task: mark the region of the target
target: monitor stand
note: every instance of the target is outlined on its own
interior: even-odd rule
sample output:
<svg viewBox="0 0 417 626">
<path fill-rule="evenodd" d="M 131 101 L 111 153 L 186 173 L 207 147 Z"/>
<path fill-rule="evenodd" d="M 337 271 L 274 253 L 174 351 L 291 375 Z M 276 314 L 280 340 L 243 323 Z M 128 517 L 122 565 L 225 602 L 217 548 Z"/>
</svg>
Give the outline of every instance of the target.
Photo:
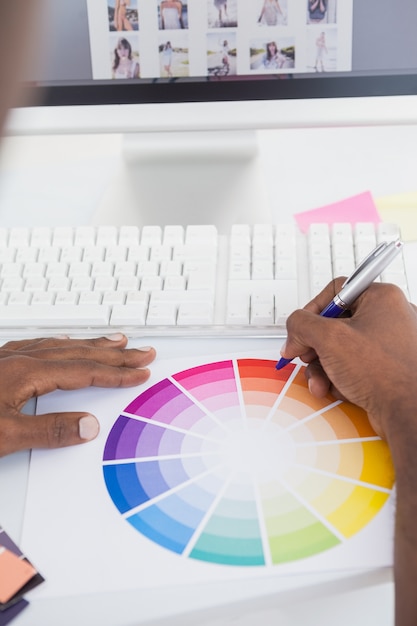
<svg viewBox="0 0 417 626">
<path fill-rule="evenodd" d="M 172 132 L 127 134 L 123 138 L 123 161 L 119 171 L 110 185 L 103 202 L 93 217 L 93 224 L 136 225 L 165 224 L 215 224 L 221 233 L 227 233 L 233 223 L 271 222 L 271 212 L 259 160 L 257 135 L 255 131 L 202 131 L 198 132 Z"/>
</svg>

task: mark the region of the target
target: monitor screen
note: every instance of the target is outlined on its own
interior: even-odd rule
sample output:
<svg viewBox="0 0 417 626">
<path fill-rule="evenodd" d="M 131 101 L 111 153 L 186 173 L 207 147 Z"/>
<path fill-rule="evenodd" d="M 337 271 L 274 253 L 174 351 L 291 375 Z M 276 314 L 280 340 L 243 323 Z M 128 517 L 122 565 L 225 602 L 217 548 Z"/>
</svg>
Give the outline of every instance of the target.
<svg viewBox="0 0 417 626">
<path fill-rule="evenodd" d="M 394 3 L 389 0 L 222 0 L 70 0 L 46 0 L 46 31 L 42 69 L 32 80 L 44 90 L 44 104 L 83 104 L 241 100 L 411 94 L 417 93 L 417 5 L 414 0 L 404 0 Z"/>
<path fill-rule="evenodd" d="M 244 126 L 261 127 L 301 124 L 332 124 L 347 123 L 347 108 L 341 99 L 361 97 L 395 97 L 395 107 L 400 102 L 398 96 L 414 96 L 417 92 L 417 2 L 411 0 L 309 0 L 108 0 L 45 0 L 41 61 L 28 77 L 37 104 L 71 106 L 72 132 L 76 126 L 75 107 L 82 106 L 85 123 L 80 116 L 78 130 L 86 130 L 92 123 L 99 130 L 132 130 L 132 119 L 144 130 L 171 129 L 176 103 L 182 106 L 175 124 L 183 129 L 204 126 L 227 128 Z M 361 102 L 358 115 L 350 105 L 351 121 L 393 120 L 397 122 L 416 120 L 415 100 L 407 110 L 393 108 L 389 99 L 385 109 Z M 126 107 L 124 120 L 111 124 L 103 106 L 120 105 L 141 106 L 140 120 L 136 108 L 131 114 Z M 30 130 L 37 117 L 25 118 L 20 112 L 13 130 Z M 56 130 L 62 122 L 55 129 L 50 111 L 38 113 L 40 128 Z M 335 99 L 335 105 L 325 110 L 314 100 Z M 85 105 L 100 105 L 102 110 L 86 113 Z M 185 108 L 185 117 L 181 118 L 184 103 L 197 103 L 200 107 Z M 163 106 L 156 110 L 154 104 L 171 105 L 165 114 Z"/>
</svg>

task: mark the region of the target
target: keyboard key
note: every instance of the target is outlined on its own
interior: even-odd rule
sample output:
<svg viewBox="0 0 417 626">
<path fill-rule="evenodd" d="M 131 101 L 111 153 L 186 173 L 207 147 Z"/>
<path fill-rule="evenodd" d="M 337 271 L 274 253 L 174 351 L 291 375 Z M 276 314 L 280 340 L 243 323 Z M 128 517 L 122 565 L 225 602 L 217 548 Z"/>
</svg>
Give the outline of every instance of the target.
<svg viewBox="0 0 417 626">
<path fill-rule="evenodd" d="M 93 325 L 101 326 L 109 324 L 109 307 L 105 306 L 97 305 L 80 306 L 63 304 L 50 306 L 41 304 L 35 304 L 29 307 L 17 306 L 7 306 L 0 309 L 0 321 L 2 325 L 7 326 L 20 327 L 35 326 L 39 325 L 44 326 L 46 321 L 51 328 L 58 328 L 64 326 L 73 327 L 83 327 Z"/>
<path fill-rule="evenodd" d="M 270 224 L 255 224 L 253 228 L 253 235 L 252 240 L 254 245 L 259 244 L 263 244 L 267 246 L 272 246 L 273 242 L 273 226 Z"/>
<path fill-rule="evenodd" d="M 198 244 L 192 244 L 186 243 L 182 245 L 178 245 L 173 248 L 173 259 L 178 261 L 182 261 L 200 259 L 215 260 L 217 257 L 217 247 L 203 242 L 204 243 Z"/>
<path fill-rule="evenodd" d="M 186 281 L 184 276 L 177 276 L 166 276 L 164 280 L 163 289 L 167 291 L 180 290 L 185 290 L 186 285 Z"/>
<path fill-rule="evenodd" d="M 251 230 L 249 225 L 245 224 L 233 224 L 231 230 L 230 238 L 232 242 L 239 242 L 245 244 L 251 245 Z"/>
<path fill-rule="evenodd" d="M 168 246 L 173 247 L 184 243 L 184 228 L 180 225 L 166 225 L 164 229 L 162 243 L 164 246 Z"/>
<path fill-rule="evenodd" d="M 53 247 L 61 247 L 73 245 L 74 241 L 74 233 L 72 228 L 64 227 L 56 227 L 53 232 L 52 243 Z"/>
<path fill-rule="evenodd" d="M 57 305 L 73 305 L 77 304 L 78 300 L 78 294 L 75 292 L 58 292 L 55 301 L 56 306 Z"/>
<path fill-rule="evenodd" d="M 163 282 L 161 276 L 144 276 L 141 281 L 140 287 L 141 291 L 148 292 L 150 293 L 154 291 L 162 290 Z"/>
<path fill-rule="evenodd" d="M 226 324 L 233 325 L 249 325 L 250 315 L 250 297 L 243 294 L 239 294 L 228 298 L 226 313 Z"/>
<path fill-rule="evenodd" d="M 292 279 L 296 279 L 297 273 L 296 260 L 288 259 L 280 259 L 276 261 L 275 268 L 275 279 L 280 280 Z"/>
<path fill-rule="evenodd" d="M 39 291 L 46 291 L 47 283 L 47 279 L 40 276 L 35 276 L 27 278 L 24 285 L 24 290 L 28 292 Z"/>
<path fill-rule="evenodd" d="M 239 241 L 238 243 L 234 242 L 231 242 L 230 249 L 230 260 L 239 262 L 240 261 L 249 261 L 250 263 L 251 257 L 251 247 L 250 243 L 242 243 Z"/>
<path fill-rule="evenodd" d="M 52 235 L 52 229 L 48 227 L 34 227 L 31 233 L 30 240 L 30 245 L 37 248 L 42 249 L 51 245 Z"/>
<path fill-rule="evenodd" d="M 113 306 L 110 319 L 110 326 L 128 325 L 139 326 L 144 326 L 146 321 L 147 305 L 146 301 L 137 302 L 123 305 L 117 304 Z"/>
<path fill-rule="evenodd" d="M 31 296 L 31 294 L 26 292 L 15 292 L 11 293 L 8 299 L 8 306 L 15 305 L 25 305 L 29 304 Z"/>
<path fill-rule="evenodd" d="M 161 244 L 162 242 L 162 230 L 160 226 L 145 226 L 142 228 L 141 239 L 141 245 L 149 246 Z"/>
<path fill-rule="evenodd" d="M 210 325 L 213 321 L 213 309 L 212 305 L 202 302 L 181 302 L 178 309 L 177 324 L 178 326 L 185 325 Z"/>
<path fill-rule="evenodd" d="M 298 292 L 298 283 L 294 280 L 290 280 L 286 281 L 281 281 L 279 286 L 274 290 L 275 300 L 275 324 L 280 325 L 285 324 L 287 318 L 293 311 L 299 307 Z"/>
<path fill-rule="evenodd" d="M 274 297 L 272 293 L 257 294 L 251 298 L 251 316 L 250 321 L 251 325 L 272 325 L 274 322 Z"/>
<path fill-rule="evenodd" d="M 257 259 L 253 261 L 252 266 L 252 280 L 273 279 L 273 265 L 270 261 Z"/>
<path fill-rule="evenodd" d="M 229 270 L 229 281 L 239 281 L 246 280 L 250 279 L 251 271 L 251 264 L 249 260 L 236 261 L 234 260 L 230 263 Z"/>
<path fill-rule="evenodd" d="M 183 266 L 181 262 L 172 260 L 167 261 L 161 260 L 159 267 L 159 274 L 161 277 L 176 276 L 182 276 L 182 268 Z"/>
<path fill-rule="evenodd" d="M 102 303 L 103 304 L 113 305 L 116 304 L 124 304 L 125 300 L 125 293 L 121 291 L 107 291 L 103 294 Z"/>
<path fill-rule="evenodd" d="M 32 296 L 31 299 L 31 305 L 39 304 L 46 305 L 53 305 L 55 300 L 55 294 L 50 292 L 35 291 Z"/>
<path fill-rule="evenodd" d="M 161 302 L 151 301 L 149 306 L 147 315 L 146 320 L 146 325 L 175 325 L 177 316 L 177 306 L 175 302 Z"/>
<path fill-rule="evenodd" d="M 189 225 L 186 227 L 185 240 L 185 244 L 193 246 L 202 244 L 209 246 L 216 247 L 218 238 L 217 229 L 212 225 Z"/>
<path fill-rule="evenodd" d="M 77 275 L 72 279 L 70 288 L 72 292 L 73 291 L 82 292 L 80 291 L 86 292 L 91 291 L 93 286 L 93 280 L 88 276 L 81 276 Z"/>
<path fill-rule="evenodd" d="M 123 246 L 115 245 L 105 247 L 104 260 L 109 261 L 113 263 L 125 261 L 127 256 L 127 249 Z"/>
<path fill-rule="evenodd" d="M 139 279 L 135 276 L 120 276 L 117 281 L 117 290 L 126 292 L 130 291 L 134 291 L 138 289 L 139 285 Z"/>
<path fill-rule="evenodd" d="M 172 256 L 172 246 L 159 244 L 152 247 L 150 251 L 150 260 L 158 262 L 171 260 Z"/>
<path fill-rule="evenodd" d="M 96 246 L 102 246 L 108 248 L 112 247 L 113 248 L 117 247 L 119 243 L 118 240 L 118 229 L 114 226 L 99 226 L 97 230 L 96 239 Z"/>
<path fill-rule="evenodd" d="M 389 223 L 382 222 L 377 224 L 377 233 L 376 235 L 378 243 L 385 241 L 392 242 L 390 241 L 395 241 L 400 238 L 400 231 L 398 225 Z"/>
<path fill-rule="evenodd" d="M 139 244 L 139 228 L 135 226 L 122 226 L 120 228 L 118 240 L 119 245 L 124 246 L 128 248 L 132 247 L 133 245 L 138 246 Z"/>
<path fill-rule="evenodd" d="M 80 226 L 75 229 L 74 236 L 74 246 L 89 247 L 96 245 L 96 230 L 94 227 L 86 226 Z"/>
</svg>

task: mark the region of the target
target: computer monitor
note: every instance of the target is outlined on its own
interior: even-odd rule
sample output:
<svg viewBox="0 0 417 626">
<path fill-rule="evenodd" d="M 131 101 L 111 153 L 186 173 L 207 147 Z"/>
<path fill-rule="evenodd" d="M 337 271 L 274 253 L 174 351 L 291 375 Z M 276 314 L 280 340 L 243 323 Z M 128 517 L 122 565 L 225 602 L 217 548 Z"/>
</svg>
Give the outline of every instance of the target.
<svg viewBox="0 0 417 626">
<path fill-rule="evenodd" d="M 409 0 L 204 0 L 46 0 L 41 72 L 28 77 L 38 106 L 15 109 L 9 120 L 8 131 L 14 133 L 120 132 L 130 136 L 125 153 L 140 166 L 134 168 L 141 192 L 147 187 L 145 204 L 150 207 L 149 215 L 158 218 L 157 208 L 176 198 L 176 214 L 184 203 L 207 204 L 199 213 L 207 215 L 208 208 L 217 206 L 220 214 L 227 208 L 207 189 L 222 188 L 224 198 L 230 197 L 226 189 L 248 178 L 248 165 L 256 151 L 256 142 L 240 131 L 274 128 L 366 124 L 400 124 L 417 122 L 417 2 Z"/>
</svg>

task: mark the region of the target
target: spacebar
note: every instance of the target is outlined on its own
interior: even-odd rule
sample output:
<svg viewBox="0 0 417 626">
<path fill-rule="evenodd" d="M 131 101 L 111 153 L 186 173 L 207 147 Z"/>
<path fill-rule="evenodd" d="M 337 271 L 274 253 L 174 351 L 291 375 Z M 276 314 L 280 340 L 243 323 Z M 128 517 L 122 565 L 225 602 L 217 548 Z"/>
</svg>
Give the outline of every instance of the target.
<svg viewBox="0 0 417 626">
<path fill-rule="evenodd" d="M 0 327 L 8 326 L 12 327 L 39 326 L 60 327 L 64 325 L 70 326 L 101 325 L 108 325 L 110 311 L 108 306 L 102 305 L 92 305 L 84 306 L 63 304 L 61 305 L 51 305 L 47 306 L 39 304 L 28 307 L 13 305 L 4 307 L 0 307 Z"/>
</svg>

